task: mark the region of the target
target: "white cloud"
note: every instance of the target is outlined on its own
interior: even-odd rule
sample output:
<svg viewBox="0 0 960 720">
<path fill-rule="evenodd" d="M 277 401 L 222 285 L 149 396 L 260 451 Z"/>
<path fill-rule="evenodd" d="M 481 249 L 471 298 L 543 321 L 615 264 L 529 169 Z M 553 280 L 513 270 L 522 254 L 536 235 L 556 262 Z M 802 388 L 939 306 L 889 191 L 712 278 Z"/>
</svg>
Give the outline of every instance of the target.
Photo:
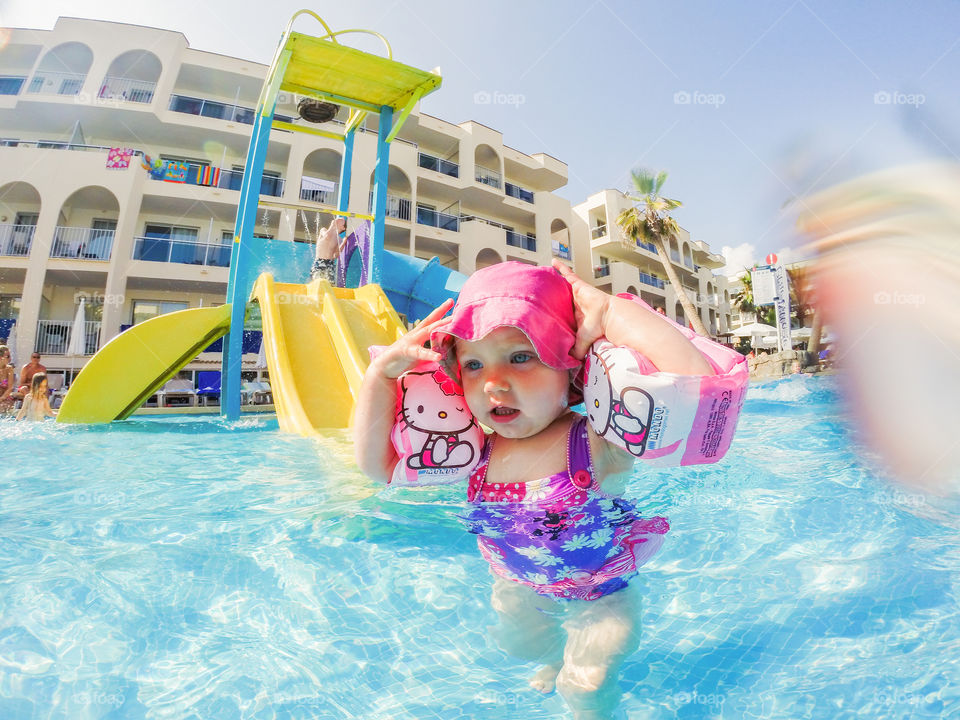
<svg viewBox="0 0 960 720">
<path fill-rule="evenodd" d="M 737 276 L 743 273 L 744 268 L 752 267 L 755 261 L 755 249 L 754 245 L 745 242 L 735 247 L 723 246 L 721 253 L 724 257 L 727 264 L 716 272 L 730 277 Z"/>
</svg>

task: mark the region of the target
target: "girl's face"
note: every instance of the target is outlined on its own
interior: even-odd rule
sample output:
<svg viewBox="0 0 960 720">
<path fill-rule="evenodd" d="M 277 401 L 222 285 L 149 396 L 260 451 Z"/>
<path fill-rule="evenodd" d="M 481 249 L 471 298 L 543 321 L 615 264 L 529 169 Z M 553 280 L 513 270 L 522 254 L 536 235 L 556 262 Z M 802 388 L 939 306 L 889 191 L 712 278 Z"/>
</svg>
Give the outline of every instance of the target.
<svg viewBox="0 0 960 720">
<path fill-rule="evenodd" d="M 43 380 L 42 380 L 39 386 L 38 391 L 39 393 L 46 394 L 48 389 L 48 384 L 46 379 L 45 379 Z"/>
<path fill-rule="evenodd" d="M 472 342 L 456 339 L 456 348 L 466 402 L 477 419 L 504 437 L 517 438 L 532 437 L 545 429 L 567 408 L 569 379 L 568 371 L 554 369 L 541 362 L 532 344 L 522 331 L 514 327 L 499 327 L 480 340 Z"/>
</svg>

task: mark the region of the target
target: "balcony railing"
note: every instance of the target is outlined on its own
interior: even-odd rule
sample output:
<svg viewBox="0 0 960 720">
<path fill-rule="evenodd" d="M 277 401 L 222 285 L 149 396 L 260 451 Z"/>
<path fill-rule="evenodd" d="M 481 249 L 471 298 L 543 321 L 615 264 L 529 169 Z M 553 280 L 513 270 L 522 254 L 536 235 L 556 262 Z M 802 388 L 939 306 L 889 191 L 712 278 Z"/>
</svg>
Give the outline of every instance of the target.
<svg viewBox="0 0 960 720">
<path fill-rule="evenodd" d="M 563 244 L 553 240 L 552 245 L 552 254 L 556 257 L 567 260 L 572 260 L 572 253 L 568 245 Z"/>
<path fill-rule="evenodd" d="M 459 164 L 422 152 L 418 152 L 418 165 L 423 168 L 435 171 L 455 178 L 459 178 Z"/>
<path fill-rule="evenodd" d="M 681 261 L 680 256 L 678 251 L 671 249 L 670 252 L 670 256 L 672 260 L 678 264 L 680 264 Z"/>
<path fill-rule="evenodd" d="M 646 242 L 638 239 L 636 242 L 637 247 L 642 248 L 654 254 L 657 254 L 656 246 L 651 243 Z"/>
<path fill-rule="evenodd" d="M 606 224 L 595 227 L 591 231 L 591 239 L 597 239 L 606 235 L 607 233 L 607 228 Z"/>
<path fill-rule="evenodd" d="M 140 103 L 148 103 L 152 102 L 156 86 L 155 82 L 146 81 L 114 76 L 106 76 L 99 92 L 99 98 L 104 99 L 112 99 Z"/>
<path fill-rule="evenodd" d="M 417 223 L 435 227 L 442 229 L 458 232 L 460 220 L 459 216 L 445 213 L 424 207 L 418 205 L 417 210 Z"/>
<path fill-rule="evenodd" d="M 610 268 L 609 264 L 605 265 L 597 266 L 594 269 L 594 274 L 595 278 L 606 277 L 610 275 Z"/>
<path fill-rule="evenodd" d="M 50 258 L 77 258 L 87 260 L 98 260 L 105 261 L 110 259 L 114 237 L 114 230 L 64 226 L 57 226 L 55 231 L 50 253 Z"/>
<path fill-rule="evenodd" d="M 208 166 L 192 163 L 183 163 L 188 167 L 184 177 L 183 184 L 206 186 L 214 186 L 211 175 L 204 179 L 203 172 Z M 220 169 L 219 177 L 214 185 L 219 188 L 240 191 L 244 174 L 243 170 L 232 170 Z M 261 179 L 260 194 L 276 197 L 282 196 L 284 191 L 285 179 L 270 175 L 263 175 Z M 164 177 L 156 177 L 150 176 L 154 180 L 164 181 Z"/>
<path fill-rule="evenodd" d="M 691 269 L 695 268 L 691 258 L 684 257 L 683 264 L 687 267 Z"/>
<path fill-rule="evenodd" d="M 4 256 L 25 257 L 29 255 L 33 237 L 36 227 L 33 225 L 21 225 L 5 224 L 0 226 L 0 255 Z"/>
<path fill-rule="evenodd" d="M 534 203 L 534 192 L 508 182 L 505 182 L 505 195 L 522 200 L 532 204 Z"/>
<path fill-rule="evenodd" d="M 45 71 L 39 71 L 34 74 L 27 91 L 28 93 L 39 94 L 70 95 L 78 94 L 83 85 L 86 78 L 86 73 L 76 73 Z"/>
<path fill-rule="evenodd" d="M 162 262 L 221 267 L 229 267 L 232 244 L 222 244 L 204 243 L 164 238 L 139 237 L 134 240 L 133 259 L 154 262 Z"/>
<path fill-rule="evenodd" d="M 665 289 L 665 284 L 663 280 L 652 276 L 644 272 L 640 272 L 639 275 L 640 282 L 657 288 L 661 290 Z"/>
<path fill-rule="evenodd" d="M 502 179 L 500 173 L 494 170 L 478 165 L 475 168 L 475 181 L 498 189 L 502 188 Z"/>
<path fill-rule="evenodd" d="M 411 219 L 411 200 L 399 196 L 388 194 L 386 198 L 386 203 L 385 216 L 408 221 Z M 373 213 L 373 192 L 370 191 L 368 201 L 368 212 Z"/>
<path fill-rule="evenodd" d="M 26 79 L 26 76 L 20 76 L 0 75 L 0 95 L 18 95 L 20 92 Z"/>
<path fill-rule="evenodd" d="M 308 187 L 301 186 L 300 195 L 301 200 L 327 205 L 335 205 L 337 194 L 335 190 L 326 191 Z"/>
<path fill-rule="evenodd" d="M 513 231 L 507 230 L 506 233 L 506 245 L 515 247 L 534 252 L 536 251 L 536 240 L 535 236 L 521 234 Z"/>
<path fill-rule="evenodd" d="M 170 101 L 168 107 L 172 111 L 252 125 L 255 117 L 255 109 L 207 99 L 171 94 Z M 292 117 L 275 114 L 273 119 L 288 122 L 294 121 Z"/>
<path fill-rule="evenodd" d="M 74 321 L 38 320 L 35 350 L 42 355 L 62 355 L 66 354 L 70 339 L 70 333 Z M 84 321 L 84 355 L 93 355 L 98 350 L 101 325 L 100 321 Z"/>
</svg>

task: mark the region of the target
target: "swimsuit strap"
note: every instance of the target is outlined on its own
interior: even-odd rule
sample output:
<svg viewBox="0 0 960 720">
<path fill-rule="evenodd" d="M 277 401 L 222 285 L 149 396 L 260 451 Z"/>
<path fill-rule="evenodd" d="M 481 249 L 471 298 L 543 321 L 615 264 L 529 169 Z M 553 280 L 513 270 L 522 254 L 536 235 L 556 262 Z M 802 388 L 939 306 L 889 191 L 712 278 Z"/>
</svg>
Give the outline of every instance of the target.
<svg viewBox="0 0 960 720">
<path fill-rule="evenodd" d="M 586 416 L 581 416 L 572 423 L 568 436 L 567 451 L 567 469 L 568 475 L 573 484 L 582 489 L 590 489 L 599 492 L 599 484 L 594 477 L 594 469 L 592 461 Z"/>
</svg>

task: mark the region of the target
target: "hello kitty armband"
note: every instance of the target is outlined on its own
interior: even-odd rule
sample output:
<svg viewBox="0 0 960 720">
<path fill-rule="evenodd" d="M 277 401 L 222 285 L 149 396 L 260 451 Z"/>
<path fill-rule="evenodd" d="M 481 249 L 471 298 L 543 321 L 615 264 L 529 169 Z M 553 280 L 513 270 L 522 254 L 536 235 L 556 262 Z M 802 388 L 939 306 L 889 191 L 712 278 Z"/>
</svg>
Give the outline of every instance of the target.
<svg viewBox="0 0 960 720">
<path fill-rule="evenodd" d="M 746 357 L 661 316 L 662 321 L 670 322 L 687 337 L 713 368 L 714 375 L 690 376 L 661 372 L 642 354 L 630 348 L 615 346 L 604 339 L 595 342 L 587 355 L 584 380 L 584 402 L 590 422 L 597 434 L 635 456 L 659 466 L 677 466 L 717 462 L 730 447 L 749 379 Z M 632 295 L 620 295 L 654 310 Z"/>
<path fill-rule="evenodd" d="M 396 422 L 391 432 L 391 441 L 399 458 L 389 482 L 403 486 L 448 484 L 467 479 L 479 461 L 484 435 L 482 430 L 467 406 L 461 388 L 434 362 L 423 362 L 397 378 Z"/>
</svg>

